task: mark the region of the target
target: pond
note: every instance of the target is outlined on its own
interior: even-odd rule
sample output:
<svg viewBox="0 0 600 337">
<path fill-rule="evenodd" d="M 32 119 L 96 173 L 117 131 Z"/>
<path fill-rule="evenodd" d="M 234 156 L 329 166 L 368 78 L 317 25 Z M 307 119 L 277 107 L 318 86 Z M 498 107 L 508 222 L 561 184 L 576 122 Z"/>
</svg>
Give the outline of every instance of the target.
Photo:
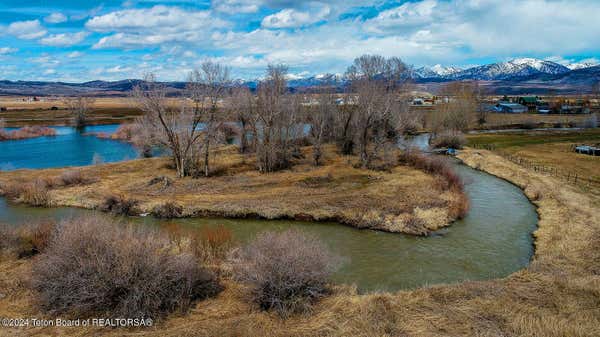
<svg viewBox="0 0 600 337">
<path fill-rule="evenodd" d="M 412 288 L 427 285 L 504 277 L 528 265 L 533 253 L 532 233 L 536 227 L 538 218 L 535 208 L 527 199 L 519 188 L 503 180 L 455 162 L 456 170 L 467 183 L 466 190 L 471 203 L 471 209 L 466 217 L 429 237 L 421 237 L 356 229 L 333 223 L 316 223 L 292 221 L 241 220 L 196 218 L 168 220 L 190 228 L 221 224 L 232 230 L 236 242 L 243 242 L 266 230 L 280 230 L 295 228 L 318 235 L 332 250 L 345 259 L 344 266 L 334 275 L 334 282 L 356 284 L 361 291 L 389 291 Z M 62 218 L 96 213 L 95 211 L 67 208 L 40 209 L 10 204 L 0 198 L 0 223 L 17 224 L 44 218 Z M 124 158 L 131 154 L 130 149 L 117 142 L 111 141 L 102 144 L 113 149 L 103 149 L 104 153 L 114 153 L 113 159 Z M 28 159 L 32 167 L 55 166 L 60 160 L 47 161 L 44 157 Z M 128 218 L 140 224 L 155 226 L 168 222 L 146 217 Z M 419 136 L 416 141 L 424 143 L 423 138 Z M 79 142 L 81 138 L 73 137 L 73 141 Z M 81 161 L 86 162 L 92 158 L 87 157 Z"/>
<path fill-rule="evenodd" d="M 0 141 L 0 170 L 11 170 L 23 168 L 46 168 L 70 166 L 81 166 L 93 164 L 94 160 L 102 162 L 113 162 L 136 158 L 138 154 L 135 148 L 128 143 L 107 139 L 101 139 L 88 133 L 113 133 L 120 125 L 108 125 L 88 126 L 80 132 L 71 127 L 53 127 L 57 132 L 57 136 L 42 137 L 20 140 Z"/>
</svg>

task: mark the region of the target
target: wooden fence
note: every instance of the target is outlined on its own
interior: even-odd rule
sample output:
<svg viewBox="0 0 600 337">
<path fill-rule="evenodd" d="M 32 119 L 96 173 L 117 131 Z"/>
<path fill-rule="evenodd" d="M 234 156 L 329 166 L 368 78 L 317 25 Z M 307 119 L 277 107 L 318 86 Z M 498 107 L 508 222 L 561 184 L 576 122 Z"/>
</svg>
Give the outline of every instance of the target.
<svg viewBox="0 0 600 337">
<path fill-rule="evenodd" d="M 493 151 L 512 162 L 532 171 L 560 178 L 564 180 L 568 183 L 584 187 L 589 187 L 600 188 L 600 180 L 582 176 L 574 172 L 548 165 L 535 162 L 509 153 L 497 149 L 495 145 L 491 144 L 471 144 L 468 146 L 475 148 Z"/>
</svg>

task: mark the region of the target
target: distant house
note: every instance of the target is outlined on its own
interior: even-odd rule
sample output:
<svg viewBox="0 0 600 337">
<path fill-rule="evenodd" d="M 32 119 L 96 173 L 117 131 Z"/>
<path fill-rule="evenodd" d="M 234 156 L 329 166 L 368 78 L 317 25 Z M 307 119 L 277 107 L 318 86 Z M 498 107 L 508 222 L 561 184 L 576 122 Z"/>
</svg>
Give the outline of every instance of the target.
<svg viewBox="0 0 600 337">
<path fill-rule="evenodd" d="M 494 110 L 498 112 L 507 113 L 525 113 L 529 110 L 528 109 L 527 107 L 518 103 L 503 102 L 499 102 L 495 107 Z"/>
<path fill-rule="evenodd" d="M 516 103 L 518 103 L 525 106 L 530 110 L 528 111 L 535 111 L 537 106 L 541 105 L 543 102 L 536 96 L 523 96 L 517 98 Z"/>
</svg>

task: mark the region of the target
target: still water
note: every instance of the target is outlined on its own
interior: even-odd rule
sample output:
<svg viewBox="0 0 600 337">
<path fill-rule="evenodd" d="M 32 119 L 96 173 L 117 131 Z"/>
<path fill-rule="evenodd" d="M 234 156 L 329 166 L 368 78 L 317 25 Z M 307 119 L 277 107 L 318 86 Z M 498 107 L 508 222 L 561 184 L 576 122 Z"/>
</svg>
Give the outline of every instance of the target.
<svg viewBox="0 0 600 337">
<path fill-rule="evenodd" d="M 45 168 L 71 166 L 82 166 L 92 164 L 94 160 L 104 162 L 113 162 L 136 158 L 138 154 L 134 147 L 128 143 L 95 137 L 85 133 L 112 133 L 119 127 L 115 125 L 107 125 L 89 126 L 80 132 L 71 127 L 51 127 L 57 130 L 57 136 L 32 138 L 23 140 L 0 141 L 0 170 L 11 170 L 23 168 Z"/>
<path fill-rule="evenodd" d="M 345 264 L 335 275 L 334 280 L 340 283 L 355 284 L 363 291 L 408 289 L 426 285 L 503 277 L 527 265 L 533 253 L 532 236 L 537 224 L 537 214 L 534 207 L 517 187 L 505 181 L 457 163 L 455 168 L 467 183 L 466 188 L 471 204 L 471 208 L 466 218 L 426 238 L 364 230 L 359 230 L 333 223 L 310 223 L 294 221 L 241 220 L 196 218 L 168 220 L 190 228 L 222 224 L 231 230 L 236 241 L 243 243 L 262 231 L 295 228 L 318 235 L 333 251 L 344 258 Z M 135 156 L 135 151 L 125 144 L 108 140 L 76 153 L 66 153 L 66 149 L 81 148 L 82 136 L 71 136 L 71 145 L 67 139 L 60 140 L 56 137 L 64 152 L 56 151 L 57 157 L 66 156 L 71 159 L 50 158 L 42 156 L 22 158 L 18 154 L 27 151 L 16 144 L 11 145 L 13 153 L 10 158 L 0 153 L 0 158 L 8 158 L 21 167 L 40 167 L 89 164 L 94 152 L 98 152 L 115 161 Z M 18 224 L 39 219 L 50 218 L 58 219 L 94 213 L 94 211 L 69 208 L 42 209 L 10 204 L 0 197 L 0 223 Z M 148 217 L 135 217 L 130 220 L 141 224 L 157 226 L 165 222 Z M 95 137 L 89 137 L 90 141 L 94 142 Z"/>
</svg>

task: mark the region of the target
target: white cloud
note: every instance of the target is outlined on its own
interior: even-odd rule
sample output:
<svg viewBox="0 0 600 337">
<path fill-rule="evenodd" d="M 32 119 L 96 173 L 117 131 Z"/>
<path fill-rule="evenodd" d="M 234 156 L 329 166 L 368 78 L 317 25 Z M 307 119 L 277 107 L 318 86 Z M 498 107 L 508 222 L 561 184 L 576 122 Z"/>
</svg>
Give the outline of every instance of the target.
<svg viewBox="0 0 600 337">
<path fill-rule="evenodd" d="M 17 37 L 21 39 L 36 39 L 44 36 L 47 32 L 41 25 L 40 20 L 31 20 L 29 21 L 19 21 L 11 23 L 8 27 L 7 30 L 8 33 Z"/>
<path fill-rule="evenodd" d="M 197 42 L 209 36 L 211 30 L 229 27 L 228 23 L 213 16 L 210 11 L 192 11 L 179 8 L 159 5 L 146 9 L 129 9 L 110 13 L 92 18 L 86 23 L 86 27 L 93 31 L 106 33 L 111 31 L 116 34 L 103 37 L 94 45 L 94 49 L 109 48 L 126 48 L 130 49 L 176 42 Z"/>
<path fill-rule="evenodd" d="M 83 56 L 85 54 L 83 53 L 78 51 L 74 51 L 68 54 L 67 55 L 68 58 L 78 58 Z"/>
<path fill-rule="evenodd" d="M 68 33 L 56 34 L 45 37 L 40 40 L 41 44 L 52 46 L 71 46 L 79 43 L 87 37 L 89 33 L 85 32 L 80 32 L 76 33 Z"/>
<path fill-rule="evenodd" d="M 367 31 L 380 32 L 388 31 L 391 28 L 395 30 L 402 28 L 421 26 L 430 23 L 437 19 L 434 16 L 434 10 L 438 4 L 436 0 L 424 0 L 417 2 L 409 2 L 405 3 L 400 6 L 380 12 L 376 17 L 367 22 L 366 27 Z"/>
<path fill-rule="evenodd" d="M 315 12 L 305 11 L 300 11 L 293 9 L 285 9 L 271 15 L 265 17 L 262 21 L 261 26 L 267 28 L 294 28 L 306 26 L 320 21 L 326 18 L 330 13 L 330 8 L 326 6 Z"/>
<path fill-rule="evenodd" d="M 53 13 L 44 18 L 44 21 L 48 23 L 60 23 L 65 22 L 68 20 L 66 16 L 63 14 L 59 12 L 54 12 L 56 13 Z"/>
<path fill-rule="evenodd" d="M 18 51 L 18 49 L 9 47 L 0 47 L 0 55 L 5 55 L 14 53 Z"/>
<path fill-rule="evenodd" d="M 47 69 L 43 71 L 44 75 L 51 75 L 56 74 L 56 70 L 54 69 Z"/>
<path fill-rule="evenodd" d="M 260 5 L 259 1 L 253 0 L 221 0 L 217 1 L 212 1 L 213 8 L 217 11 L 226 13 L 230 14 L 245 13 L 254 13 L 258 11 Z"/>
</svg>

